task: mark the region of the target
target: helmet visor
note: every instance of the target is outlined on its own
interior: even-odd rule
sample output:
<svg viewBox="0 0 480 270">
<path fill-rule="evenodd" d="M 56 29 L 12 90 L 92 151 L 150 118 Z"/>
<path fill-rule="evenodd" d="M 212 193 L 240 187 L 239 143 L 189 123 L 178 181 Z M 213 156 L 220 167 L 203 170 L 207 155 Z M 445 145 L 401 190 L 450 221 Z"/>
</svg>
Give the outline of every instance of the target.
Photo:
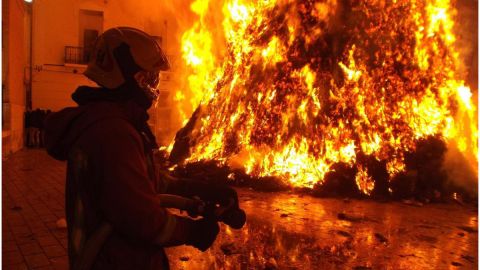
<svg viewBox="0 0 480 270">
<path fill-rule="evenodd" d="M 160 79 L 160 72 L 155 72 L 139 71 L 135 76 L 135 78 L 139 87 L 143 90 L 149 100 L 150 99 L 154 105 L 157 101 L 160 93 L 159 87 Z"/>
</svg>

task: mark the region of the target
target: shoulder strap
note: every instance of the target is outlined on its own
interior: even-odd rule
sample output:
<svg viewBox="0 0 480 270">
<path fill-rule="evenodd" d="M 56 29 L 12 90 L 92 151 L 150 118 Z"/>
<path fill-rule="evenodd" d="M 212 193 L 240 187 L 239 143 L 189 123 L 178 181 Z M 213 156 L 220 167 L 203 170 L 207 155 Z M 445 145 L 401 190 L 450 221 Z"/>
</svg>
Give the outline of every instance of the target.
<svg viewBox="0 0 480 270">
<path fill-rule="evenodd" d="M 94 232 L 87 240 L 84 245 L 84 247 L 78 257 L 73 266 L 73 270 L 90 270 L 96 257 L 100 251 L 103 245 L 112 232 L 112 226 L 108 223 L 104 221 Z"/>
<path fill-rule="evenodd" d="M 109 223 L 103 222 L 91 235 L 87 236 L 85 225 L 84 200 L 85 192 L 83 182 L 89 175 L 89 158 L 81 149 L 75 148 L 70 151 L 68 159 L 70 168 L 69 177 L 67 181 L 67 193 L 70 197 L 68 202 L 70 211 L 74 211 L 69 216 L 69 253 L 70 265 L 73 270 L 87 270 L 91 269 L 92 265 L 106 240 L 112 232 L 112 228 Z"/>
</svg>

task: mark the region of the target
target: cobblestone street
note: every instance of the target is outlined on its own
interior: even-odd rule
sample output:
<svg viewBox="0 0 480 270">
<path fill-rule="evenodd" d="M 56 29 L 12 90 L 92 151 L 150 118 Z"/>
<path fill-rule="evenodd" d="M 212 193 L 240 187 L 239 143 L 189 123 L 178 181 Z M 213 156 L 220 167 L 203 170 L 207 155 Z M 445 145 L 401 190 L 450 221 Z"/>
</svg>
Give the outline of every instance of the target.
<svg viewBox="0 0 480 270">
<path fill-rule="evenodd" d="M 222 225 L 222 230 L 214 244 L 207 252 L 203 253 L 191 247 L 183 246 L 167 249 L 172 269 L 202 270 L 207 269 L 404 269 L 475 269 L 478 262 L 478 222 L 477 207 L 471 205 L 445 204 L 435 204 L 419 205 L 396 202 L 385 203 L 369 200 L 318 198 L 289 193 L 263 193 L 245 189 L 238 189 L 240 205 L 247 213 L 247 224 L 240 230 L 233 230 Z M 21 150 L 3 160 L 2 201 L 3 256 L 2 263 L 3 269 L 68 269 L 66 229 L 57 227 L 57 220 L 64 217 L 64 186 L 65 164 L 48 157 L 44 150 Z"/>
<path fill-rule="evenodd" d="M 46 155 L 45 150 L 23 150 L 11 155 L 3 161 L 2 178 L 2 263 L 3 269 L 68 269 L 68 260 L 66 252 L 67 242 L 66 229 L 57 228 L 56 221 L 64 216 L 64 186 L 65 164 L 52 159 Z"/>
</svg>

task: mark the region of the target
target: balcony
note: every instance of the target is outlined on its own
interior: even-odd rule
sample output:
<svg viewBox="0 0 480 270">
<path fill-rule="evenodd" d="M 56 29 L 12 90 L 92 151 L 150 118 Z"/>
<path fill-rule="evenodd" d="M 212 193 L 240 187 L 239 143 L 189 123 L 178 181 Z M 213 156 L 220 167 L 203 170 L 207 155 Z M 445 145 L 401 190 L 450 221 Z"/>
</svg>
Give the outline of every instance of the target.
<svg viewBox="0 0 480 270">
<path fill-rule="evenodd" d="M 86 65 L 88 62 L 88 60 L 90 52 L 84 49 L 83 47 L 65 46 L 65 56 L 64 54 L 65 64 L 67 64 Z"/>
</svg>

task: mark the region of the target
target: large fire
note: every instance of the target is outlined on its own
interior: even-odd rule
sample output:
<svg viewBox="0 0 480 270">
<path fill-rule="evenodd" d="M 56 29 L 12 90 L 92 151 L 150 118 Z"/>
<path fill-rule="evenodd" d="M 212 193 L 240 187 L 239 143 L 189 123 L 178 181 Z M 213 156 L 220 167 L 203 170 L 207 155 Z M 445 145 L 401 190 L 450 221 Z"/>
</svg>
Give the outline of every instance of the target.
<svg viewBox="0 0 480 270">
<path fill-rule="evenodd" d="M 415 150 L 417 141 L 433 135 L 456 148 L 476 167 L 477 159 L 477 134 L 476 107 L 472 100 L 472 90 L 464 83 L 454 27 L 456 13 L 453 3 L 447 0 L 424 0 L 306 1 L 265 0 L 261 1 L 228 0 L 220 1 L 197 0 L 190 7 L 198 16 L 198 20 L 182 37 L 183 58 L 188 66 L 188 89 L 182 89 L 176 96 L 185 124 L 194 109 L 201 105 L 200 117 L 190 138 L 191 150 L 187 161 L 216 160 L 234 167 L 243 167 L 247 174 L 258 176 L 277 176 L 294 186 L 311 187 L 322 182 L 334 164 L 341 162 L 357 168 L 356 180 L 358 188 L 366 194 L 371 192 L 375 184 L 367 168 L 357 162 L 358 158 L 368 156 L 386 162 L 390 178 L 405 170 L 404 154 Z"/>
</svg>

